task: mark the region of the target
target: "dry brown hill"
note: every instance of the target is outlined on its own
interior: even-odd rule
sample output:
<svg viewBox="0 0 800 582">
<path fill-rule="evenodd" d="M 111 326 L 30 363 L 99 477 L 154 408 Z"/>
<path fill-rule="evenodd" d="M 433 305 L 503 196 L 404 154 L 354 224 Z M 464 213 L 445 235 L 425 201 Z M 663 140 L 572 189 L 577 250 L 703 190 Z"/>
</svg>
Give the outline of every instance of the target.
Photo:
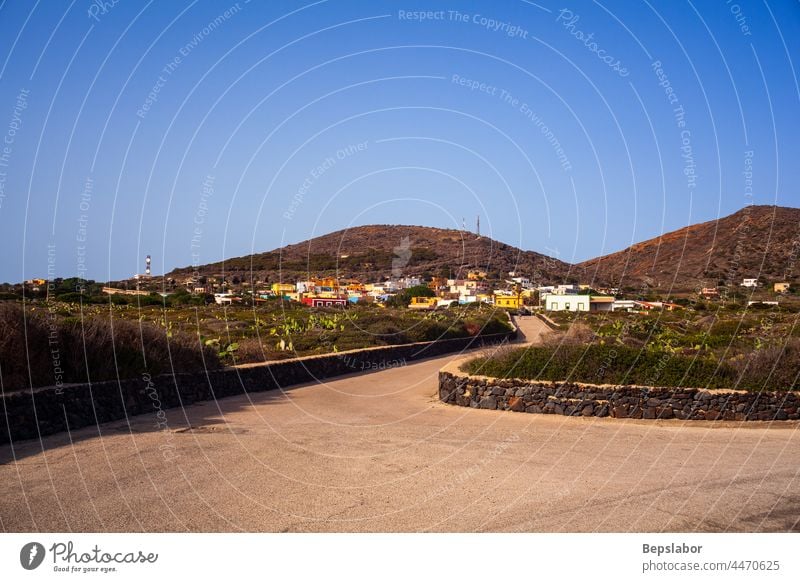
<svg viewBox="0 0 800 582">
<path fill-rule="evenodd" d="M 692 288 L 700 286 L 737 285 L 745 278 L 763 278 L 768 281 L 797 280 L 800 264 L 795 264 L 800 250 L 800 209 L 774 206 L 749 206 L 731 215 L 715 220 L 686 227 L 634 245 L 622 251 L 580 263 L 577 267 L 583 278 L 601 281 L 621 286 L 640 286 L 644 283 L 651 287 L 668 288 Z"/>
<path fill-rule="evenodd" d="M 727 217 L 683 228 L 634 245 L 622 251 L 574 265 L 531 251 L 524 251 L 510 245 L 464 231 L 429 227 L 394 225 L 359 226 L 335 232 L 268 252 L 230 259 L 196 268 L 200 275 L 224 275 L 244 280 L 289 281 L 315 276 L 334 275 L 368 281 L 396 275 L 464 277 L 471 268 L 485 271 L 493 278 L 503 278 L 510 271 L 517 271 L 537 282 L 551 283 L 584 281 L 602 285 L 639 288 L 643 285 L 664 289 L 688 289 L 719 284 L 738 285 L 742 278 L 761 277 L 768 281 L 787 280 L 796 282 L 800 273 L 800 209 L 774 206 L 749 206 Z M 174 278 L 192 275 L 192 268 L 181 268 L 167 275 Z"/>
<path fill-rule="evenodd" d="M 518 271 L 538 281 L 563 281 L 568 275 L 571 265 L 532 251 L 524 251 L 510 245 L 464 231 L 429 227 L 397 225 L 369 225 L 345 229 L 271 251 L 200 266 L 197 270 L 200 275 L 217 275 L 224 272 L 228 277 L 251 278 L 270 281 L 303 279 L 312 276 L 336 275 L 342 278 L 354 278 L 366 281 L 392 276 L 420 275 L 464 278 L 471 269 L 483 270 L 494 278 L 507 277 L 508 271 Z M 179 277 L 191 275 L 193 269 L 183 268 L 171 272 L 168 276 Z"/>
</svg>

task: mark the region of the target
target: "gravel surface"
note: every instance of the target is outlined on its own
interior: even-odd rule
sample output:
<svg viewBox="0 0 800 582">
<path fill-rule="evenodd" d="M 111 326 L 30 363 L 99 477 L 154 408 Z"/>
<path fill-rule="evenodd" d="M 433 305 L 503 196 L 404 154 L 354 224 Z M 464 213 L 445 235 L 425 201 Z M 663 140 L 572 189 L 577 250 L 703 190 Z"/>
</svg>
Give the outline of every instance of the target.
<svg viewBox="0 0 800 582">
<path fill-rule="evenodd" d="M 800 529 L 800 434 L 797 423 L 642 421 L 561 417 L 468 409 L 443 405 L 436 399 L 438 371 L 458 354 L 371 373 L 354 375 L 316 384 L 166 410 L 170 431 L 157 431 L 155 414 L 144 416 L 0 448 L 0 528 L 7 531 L 609 531 L 784 531 Z M 527 340 L 536 339 L 544 326 L 533 317 L 521 321 Z"/>
</svg>

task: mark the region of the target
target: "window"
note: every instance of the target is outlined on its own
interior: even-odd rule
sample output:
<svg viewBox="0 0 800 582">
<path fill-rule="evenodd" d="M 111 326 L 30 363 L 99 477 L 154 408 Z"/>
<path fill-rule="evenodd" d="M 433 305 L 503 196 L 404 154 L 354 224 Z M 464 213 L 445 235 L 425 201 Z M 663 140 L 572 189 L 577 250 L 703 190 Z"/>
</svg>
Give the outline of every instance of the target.
<svg viewBox="0 0 800 582">
<path fill-rule="evenodd" d="M 568 302 L 565 303 L 565 308 L 566 310 L 570 310 L 570 303 Z"/>
</svg>

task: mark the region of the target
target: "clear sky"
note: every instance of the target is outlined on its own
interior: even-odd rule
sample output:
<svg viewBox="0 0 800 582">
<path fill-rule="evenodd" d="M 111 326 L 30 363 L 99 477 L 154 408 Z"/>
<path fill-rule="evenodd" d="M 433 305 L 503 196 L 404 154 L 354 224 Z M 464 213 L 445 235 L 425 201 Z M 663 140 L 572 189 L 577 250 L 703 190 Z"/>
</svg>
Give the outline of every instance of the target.
<svg viewBox="0 0 800 582">
<path fill-rule="evenodd" d="M 504 242 L 574 262 L 591 258 L 686 225 L 727 215 L 751 203 L 799 206 L 800 54 L 800 5 L 795 1 L 525 2 L 352 1 L 270 2 L 39 1 L 5 0 L 0 7 L 0 282 L 48 275 L 102 280 L 127 277 L 143 270 L 144 255 L 152 255 L 154 272 L 262 251 L 359 224 L 413 224 L 472 229 L 479 214 L 482 232 Z"/>
</svg>

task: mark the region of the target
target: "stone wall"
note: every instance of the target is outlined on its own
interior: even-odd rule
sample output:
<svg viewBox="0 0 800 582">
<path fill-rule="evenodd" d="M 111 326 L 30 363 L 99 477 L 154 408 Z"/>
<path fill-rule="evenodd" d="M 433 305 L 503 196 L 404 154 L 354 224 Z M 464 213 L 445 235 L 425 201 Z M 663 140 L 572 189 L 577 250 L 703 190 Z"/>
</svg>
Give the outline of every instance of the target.
<svg viewBox="0 0 800 582">
<path fill-rule="evenodd" d="M 351 373 L 402 366 L 411 361 L 507 341 L 516 338 L 516 331 L 508 333 L 372 348 L 287 360 L 265 364 L 179 374 L 169 374 L 152 377 L 146 374 L 136 378 L 76 385 L 65 385 L 61 388 L 47 387 L 2 394 L 3 414 L 6 420 L 0 430 L 0 443 L 33 438 L 62 431 L 75 429 L 146 413 L 163 415 L 165 409 L 223 397 L 277 389 Z"/>
<path fill-rule="evenodd" d="M 552 330 L 559 330 L 561 327 L 561 325 L 557 323 L 545 314 L 539 311 L 538 311 L 533 314 Z"/>
<path fill-rule="evenodd" d="M 482 376 L 471 376 L 458 370 L 458 361 L 439 372 L 439 397 L 445 403 L 475 408 L 571 416 L 653 419 L 713 420 L 796 420 L 800 418 L 800 394 L 795 392 L 756 392 L 655 387 L 598 385 L 573 382 L 556 382 L 490 378 Z"/>
</svg>

